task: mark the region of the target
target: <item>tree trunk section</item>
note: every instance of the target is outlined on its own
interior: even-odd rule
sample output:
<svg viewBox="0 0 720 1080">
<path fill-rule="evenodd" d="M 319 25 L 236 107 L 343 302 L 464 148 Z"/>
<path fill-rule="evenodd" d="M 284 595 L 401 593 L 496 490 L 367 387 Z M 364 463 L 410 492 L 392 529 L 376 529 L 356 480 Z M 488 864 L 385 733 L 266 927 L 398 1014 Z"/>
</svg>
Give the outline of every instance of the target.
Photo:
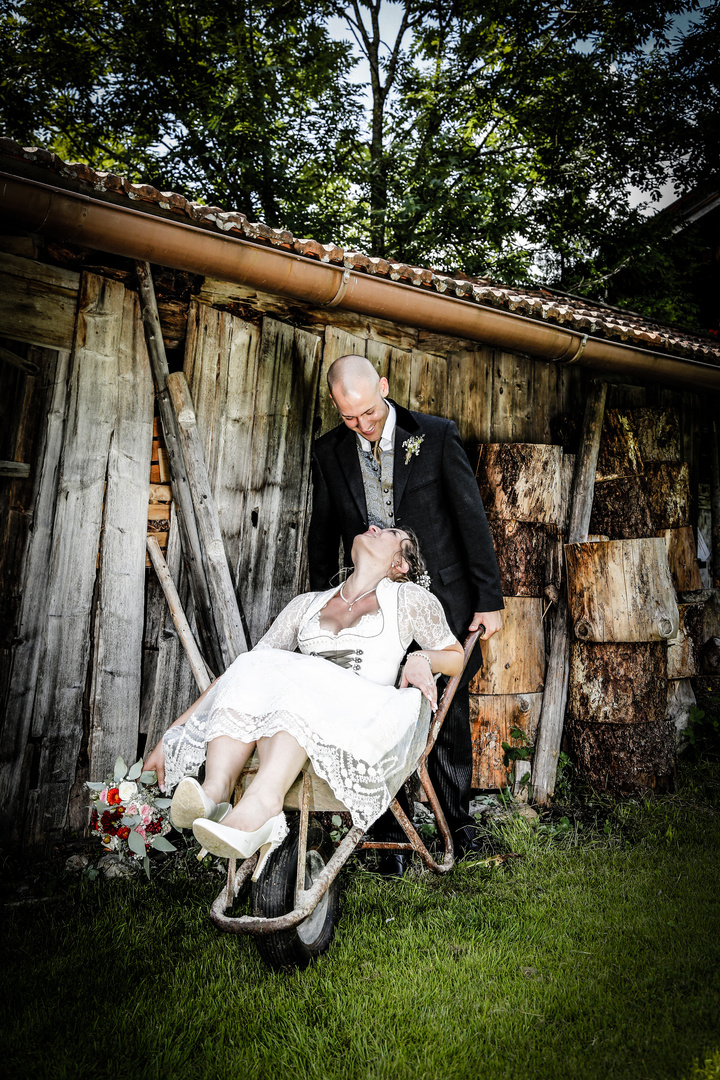
<svg viewBox="0 0 720 1080">
<path fill-rule="evenodd" d="M 483 445 L 480 450 L 476 472 L 480 492 L 486 511 L 490 515 L 507 520 L 559 526 L 562 519 L 561 490 L 561 469 L 563 452 L 561 446 L 512 443 Z"/>
<path fill-rule="evenodd" d="M 520 597 L 505 597 L 505 608 L 503 612 L 503 630 L 484 643 L 483 656 L 484 666 L 471 682 L 471 693 L 483 695 L 532 694 L 541 692 L 544 684 L 545 664 L 545 655 L 542 613 L 544 603 L 540 598 Z"/>
<path fill-rule="evenodd" d="M 664 642 L 624 643 L 592 643 L 574 642 L 571 647 L 568 716 L 581 724 L 635 724 L 664 720 L 667 708 L 667 673 L 666 646 Z"/>
</svg>

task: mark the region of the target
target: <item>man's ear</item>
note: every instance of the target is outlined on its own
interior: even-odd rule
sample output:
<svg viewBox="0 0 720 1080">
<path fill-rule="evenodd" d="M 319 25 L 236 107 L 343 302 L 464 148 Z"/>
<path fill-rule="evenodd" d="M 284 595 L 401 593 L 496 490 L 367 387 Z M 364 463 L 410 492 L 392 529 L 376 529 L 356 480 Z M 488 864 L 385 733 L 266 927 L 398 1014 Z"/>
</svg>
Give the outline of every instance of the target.
<svg viewBox="0 0 720 1080">
<path fill-rule="evenodd" d="M 381 377 L 379 381 L 379 385 L 382 397 L 385 398 L 389 395 L 389 384 L 387 378 Z"/>
</svg>

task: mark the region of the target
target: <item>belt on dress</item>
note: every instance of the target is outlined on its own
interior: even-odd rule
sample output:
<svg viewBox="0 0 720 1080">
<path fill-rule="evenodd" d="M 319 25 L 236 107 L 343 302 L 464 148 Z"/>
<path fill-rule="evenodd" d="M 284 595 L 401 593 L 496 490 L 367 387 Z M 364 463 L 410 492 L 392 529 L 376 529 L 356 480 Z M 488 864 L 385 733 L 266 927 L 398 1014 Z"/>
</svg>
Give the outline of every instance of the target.
<svg viewBox="0 0 720 1080">
<path fill-rule="evenodd" d="M 310 654 L 334 663 L 339 667 L 359 672 L 362 662 L 363 649 L 353 650 L 349 648 L 344 650 L 338 650 L 319 652 L 314 652 Z"/>
</svg>

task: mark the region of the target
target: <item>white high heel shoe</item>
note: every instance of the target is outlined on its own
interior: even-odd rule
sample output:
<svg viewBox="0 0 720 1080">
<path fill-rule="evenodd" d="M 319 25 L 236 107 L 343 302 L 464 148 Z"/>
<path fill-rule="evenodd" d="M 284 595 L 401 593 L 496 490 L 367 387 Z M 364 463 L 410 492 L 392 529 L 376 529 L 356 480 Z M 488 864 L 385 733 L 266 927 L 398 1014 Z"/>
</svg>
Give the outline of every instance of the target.
<svg viewBox="0 0 720 1080">
<path fill-rule="evenodd" d="M 210 799 L 196 779 L 192 777 L 185 777 L 180 781 L 175 790 L 170 809 L 170 815 L 173 826 L 181 829 L 190 828 L 198 818 L 207 819 L 218 822 L 222 820 L 229 811 L 231 807 L 229 802 L 222 802 L 217 804 Z"/>
<path fill-rule="evenodd" d="M 282 811 L 253 832 L 245 832 L 211 820 L 201 819 L 196 820 L 193 825 L 193 833 L 201 846 L 212 854 L 222 858 L 248 859 L 259 850 L 258 862 L 253 875 L 253 880 L 257 880 L 269 856 L 282 842 L 289 833 L 284 813 Z"/>
</svg>

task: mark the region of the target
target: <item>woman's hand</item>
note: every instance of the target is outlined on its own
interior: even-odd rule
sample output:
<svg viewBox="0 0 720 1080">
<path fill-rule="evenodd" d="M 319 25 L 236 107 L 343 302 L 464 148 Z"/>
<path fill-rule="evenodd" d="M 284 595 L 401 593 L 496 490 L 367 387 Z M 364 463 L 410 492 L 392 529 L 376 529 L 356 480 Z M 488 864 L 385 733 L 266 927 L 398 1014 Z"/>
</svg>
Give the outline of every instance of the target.
<svg viewBox="0 0 720 1080">
<path fill-rule="evenodd" d="M 437 710 L 437 687 L 433 677 L 432 669 L 427 657 L 420 653 L 415 652 L 409 654 L 402 673 L 400 688 L 411 686 L 417 687 L 429 701 L 433 710 Z"/>
<path fill-rule="evenodd" d="M 143 768 L 144 771 L 155 771 L 157 774 L 157 780 L 160 790 L 164 792 L 165 770 L 165 763 L 162 739 L 155 747 L 144 761 Z"/>
</svg>

